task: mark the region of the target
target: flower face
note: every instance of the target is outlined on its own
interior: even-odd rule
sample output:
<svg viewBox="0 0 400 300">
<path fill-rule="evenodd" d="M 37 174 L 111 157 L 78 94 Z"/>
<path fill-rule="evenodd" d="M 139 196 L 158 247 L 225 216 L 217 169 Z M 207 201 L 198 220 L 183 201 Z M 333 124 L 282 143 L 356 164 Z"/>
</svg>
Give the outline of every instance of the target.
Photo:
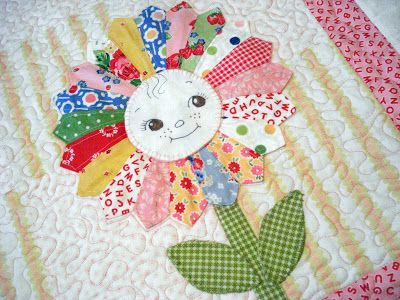
<svg viewBox="0 0 400 300">
<path fill-rule="evenodd" d="M 148 155 L 158 159 L 170 161 L 184 158 L 198 150 L 203 146 L 208 143 L 220 126 L 221 118 L 221 105 L 218 96 L 207 82 L 191 73 L 180 70 L 168 70 L 159 73 L 143 83 L 132 96 L 129 102 L 125 117 L 128 136 L 132 143 Z"/>
</svg>

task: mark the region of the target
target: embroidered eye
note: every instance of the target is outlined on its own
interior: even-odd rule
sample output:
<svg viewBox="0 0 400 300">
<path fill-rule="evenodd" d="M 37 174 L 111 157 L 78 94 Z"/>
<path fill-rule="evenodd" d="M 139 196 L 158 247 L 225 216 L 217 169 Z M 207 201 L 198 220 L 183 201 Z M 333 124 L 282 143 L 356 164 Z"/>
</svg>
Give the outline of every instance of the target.
<svg viewBox="0 0 400 300">
<path fill-rule="evenodd" d="M 206 100 L 203 96 L 198 95 L 192 96 L 189 98 L 189 107 L 191 103 L 192 104 L 196 107 L 201 107 L 205 105 L 206 101 Z"/>
<path fill-rule="evenodd" d="M 151 119 L 147 121 L 144 121 L 142 124 L 142 130 L 146 130 L 147 126 L 150 130 L 154 131 L 157 131 L 161 129 L 163 126 L 163 122 L 161 120 L 157 119 Z"/>
</svg>

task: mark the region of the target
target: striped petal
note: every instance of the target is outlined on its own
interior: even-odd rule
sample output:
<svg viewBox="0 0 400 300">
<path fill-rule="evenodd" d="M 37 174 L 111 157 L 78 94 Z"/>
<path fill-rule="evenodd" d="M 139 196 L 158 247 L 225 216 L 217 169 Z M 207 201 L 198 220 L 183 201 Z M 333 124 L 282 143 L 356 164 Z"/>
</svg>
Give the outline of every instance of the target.
<svg viewBox="0 0 400 300">
<path fill-rule="evenodd" d="M 169 216 L 169 202 L 170 198 L 169 175 L 169 163 L 160 161 L 154 160 L 153 161 L 148 169 L 136 202 L 134 210 L 137 216 L 146 229 L 148 229 L 160 223 Z"/>
<path fill-rule="evenodd" d="M 230 174 L 207 148 L 202 148 L 197 155 L 200 156 L 191 158 L 192 165 L 195 169 L 195 172 L 199 172 L 203 173 L 201 182 L 201 186 L 208 202 L 212 204 L 221 205 L 230 205 L 235 202 L 238 192 L 238 182 L 234 180 Z"/>
<path fill-rule="evenodd" d="M 285 143 L 280 127 L 275 125 L 267 124 L 263 121 L 251 121 L 245 120 L 223 119 L 220 130 L 224 134 L 232 138 L 258 153 L 263 154 L 269 153 L 283 147 Z"/>
<path fill-rule="evenodd" d="M 109 40 L 105 40 L 103 41 L 93 41 L 88 43 L 87 54 L 88 61 L 107 71 L 112 73 L 116 76 L 122 80 L 129 81 L 131 85 L 135 86 L 139 86 L 143 80 L 143 76 L 136 67 L 132 64 L 121 50 L 117 47 L 113 41 Z"/>
<path fill-rule="evenodd" d="M 68 73 L 69 83 L 72 85 L 78 85 L 76 86 L 84 85 L 91 88 L 106 91 L 113 93 L 120 94 L 125 96 L 130 97 L 136 89 L 128 80 L 122 80 L 113 74 L 91 63 L 87 62 L 76 66 L 72 68 L 71 72 Z"/>
<path fill-rule="evenodd" d="M 215 89 L 217 87 L 236 75 L 269 62 L 272 55 L 272 43 L 255 37 L 251 37 L 239 45 L 235 48 L 204 77 Z"/>
<path fill-rule="evenodd" d="M 106 151 L 102 153 L 85 167 L 80 173 L 77 194 L 80 196 L 98 196 L 118 173 L 126 160 L 135 150 L 135 148 L 128 139 L 124 139 Z"/>
<path fill-rule="evenodd" d="M 208 203 L 200 185 L 197 180 L 191 168 L 191 165 L 188 159 L 182 159 L 169 163 L 170 173 L 170 188 L 171 196 L 169 209 L 173 218 L 183 223 L 191 226 L 195 224 L 206 207 Z"/>
<path fill-rule="evenodd" d="M 258 153 L 247 147 L 241 143 L 219 132 L 217 132 L 214 138 L 206 147 L 231 174 L 239 183 L 245 184 L 259 182 L 263 182 L 263 157 Z"/>
<path fill-rule="evenodd" d="M 141 12 L 141 13 L 135 20 L 136 23 L 139 29 L 146 49 L 150 56 L 153 67 L 158 72 L 166 69 L 166 31 L 166 12 L 163 10 L 154 6 L 149 6 Z"/>
<path fill-rule="evenodd" d="M 122 95 L 114 94 L 104 91 L 87 87 L 85 82 L 81 81 L 80 80 L 79 85 L 73 85 L 67 90 L 65 90 L 53 97 L 54 102 L 61 113 L 64 114 L 80 111 L 84 111 L 104 109 L 124 109 L 126 108 L 129 97 Z"/>
<path fill-rule="evenodd" d="M 138 195 L 142 186 L 143 180 L 151 162 L 151 158 L 136 149 L 130 156 L 115 177 L 109 184 L 102 193 L 99 198 L 106 220 L 114 220 L 128 216 L 133 210 L 134 205 L 137 200 Z"/>
<path fill-rule="evenodd" d="M 288 82 L 292 74 L 290 70 L 278 64 L 268 63 L 255 68 L 254 68 L 242 73 L 236 75 L 217 87 L 215 90 L 221 99 L 226 99 L 253 94 L 259 94 L 280 93 Z"/>
<path fill-rule="evenodd" d="M 232 99 L 224 100 L 222 105 L 224 114 L 225 117 L 237 119 L 250 120 L 262 120 L 269 124 L 280 125 L 296 112 L 296 108 L 288 97 L 283 94 L 277 93 L 273 93 L 269 94 L 260 94 L 236 97 Z"/>
<path fill-rule="evenodd" d="M 166 17 L 167 23 L 166 38 L 167 56 L 169 57 L 174 54 L 179 52 L 179 50 L 185 48 L 189 35 L 192 30 L 192 23 L 196 20 L 197 16 L 196 12 L 192 8 L 187 2 L 183 1 L 170 9 L 167 13 Z"/>
<path fill-rule="evenodd" d="M 133 19 L 129 18 L 114 18 L 108 32 L 109 37 L 115 44 L 124 54 L 127 58 L 137 69 L 143 75 L 143 79 L 146 79 L 155 74 L 155 70 L 154 69 L 150 58 L 145 48 L 141 35 Z"/>
<path fill-rule="evenodd" d="M 82 169 L 103 152 L 107 151 L 111 147 L 127 137 L 124 123 L 119 123 L 117 124 L 108 126 L 92 132 L 76 140 L 65 147 L 61 163 L 61 167 L 77 172 L 81 171 Z"/>
<path fill-rule="evenodd" d="M 237 21 L 235 22 L 231 21 L 226 24 L 223 29 L 221 33 L 216 36 L 207 49 L 201 58 L 194 72 L 198 75 L 204 77 L 226 56 L 236 47 L 248 38 L 250 37 L 250 33 L 248 23 L 244 21 Z"/>
<path fill-rule="evenodd" d="M 66 143 L 70 143 L 91 132 L 110 125 L 122 122 L 124 121 L 124 114 L 125 110 L 96 110 L 94 111 L 80 111 L 63 115 L 54 131 L 55 135 Z"/>
<path fill-rule="evenodd" d="M 221 32 L 225 24 L 225 19 L 220 8 L 216 8 L 199 15 L 196 20 L 193 28 L 189 36 L 188 43 L 188 47 L 183 48 L 179 52 L 182 62 L 180 68 L 187 71 L 192 72 L 194 71 L 202 55 L 216 35 Z"/>
</svg>

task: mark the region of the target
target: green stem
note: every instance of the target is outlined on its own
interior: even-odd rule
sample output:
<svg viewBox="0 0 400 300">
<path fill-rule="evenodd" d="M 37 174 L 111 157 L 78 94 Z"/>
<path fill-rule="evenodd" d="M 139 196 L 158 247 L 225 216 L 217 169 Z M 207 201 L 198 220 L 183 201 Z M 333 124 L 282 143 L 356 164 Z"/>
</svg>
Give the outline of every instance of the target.
<svg viewBox="0 0 400 300">
<path fill-rule="evenodd" d="M 246 259 L 249 264 L 255 271 L 260 279 L 260 283 L 256 288 L 256 292 L 258 295 L 258 299 L 273 300 L 284 300 L 288 299 L 285 292 L 280 285 L 269 282 L 266 274 L 261 270 L 262 262 L 260 259 L 258 248 L 258 240 L 242 210 L 238 204 L 234 203 L 233 205 L 223 206 L 214 205 L 216 211 L 225 233 L 231 245 L 242 257 Z"/>
<path fill-rule="evenodd" d="M 256 291 L 258 300 L 289 300 L 289 299 L 286 294 L 286 293 L 280 285 L 278 285 L 270 283 L 262 282 L 257 286 Z"/>
</svg>

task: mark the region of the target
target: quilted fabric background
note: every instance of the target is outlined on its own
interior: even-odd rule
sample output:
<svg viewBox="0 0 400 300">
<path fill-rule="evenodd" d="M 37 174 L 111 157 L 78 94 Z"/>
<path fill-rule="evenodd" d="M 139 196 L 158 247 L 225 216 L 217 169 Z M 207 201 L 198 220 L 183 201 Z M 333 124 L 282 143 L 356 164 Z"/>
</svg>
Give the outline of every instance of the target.
<svg viewBox="0 0 400 300">
<path fill-rule="evenodd" d="M 166 248 L 182 241 L 195 239 L 227 242 L 213 208 L 208 207 L 204 217 L 191 229 L 169 220 L 146 233 L 135 218 L 110 224 L 104 222 L 97 198 L 82 198 L 75 196 L 77 176 L 59 167 L 63 144 L 51 134 L 58 117 L 50 96 L 67 85 L 65 74 L 68 68 L 85 60 L 87 40 L 104 39 L 109 19 L 120 16 L 134 16 L 150 4 L 167 9 L 176 1 L 30 1 L 12 0 L 0 2 L 0 99 L 0 296 L 6 299 L 254 299 L 255 293 L 222 295 L 211 295 L 197 290 L 185 281 L 166 257 Z M 239 200 L 257 232 L 261 217 L 286 193 L 294 189 L 303 190 L 307 231 L 306 248 L 300 263 L 283 285 L 290 299 L 319 299 L 338 288 L 351 283 L 363 275 L 400 256 L 400 135 L 365 85 L 348 65 L 301 0 L 247 0 L 207 1 L 190 1 L 198 12 L 219 6 L 227 16 L 240 16 L 249 21 L 252 34 L 273 42 L 275 50 L 272 61 L 287 65 L 295 74 L 285 89 L 298 109 L 297 114 L 283 125 L 286 147 L 267 156 L 265 183 L 241 189 Z M 369 5 L 368 1 L 360 1 L 360 5 Z M 385 33 L 394 37 L 389 28 Z"/>
</svg>

